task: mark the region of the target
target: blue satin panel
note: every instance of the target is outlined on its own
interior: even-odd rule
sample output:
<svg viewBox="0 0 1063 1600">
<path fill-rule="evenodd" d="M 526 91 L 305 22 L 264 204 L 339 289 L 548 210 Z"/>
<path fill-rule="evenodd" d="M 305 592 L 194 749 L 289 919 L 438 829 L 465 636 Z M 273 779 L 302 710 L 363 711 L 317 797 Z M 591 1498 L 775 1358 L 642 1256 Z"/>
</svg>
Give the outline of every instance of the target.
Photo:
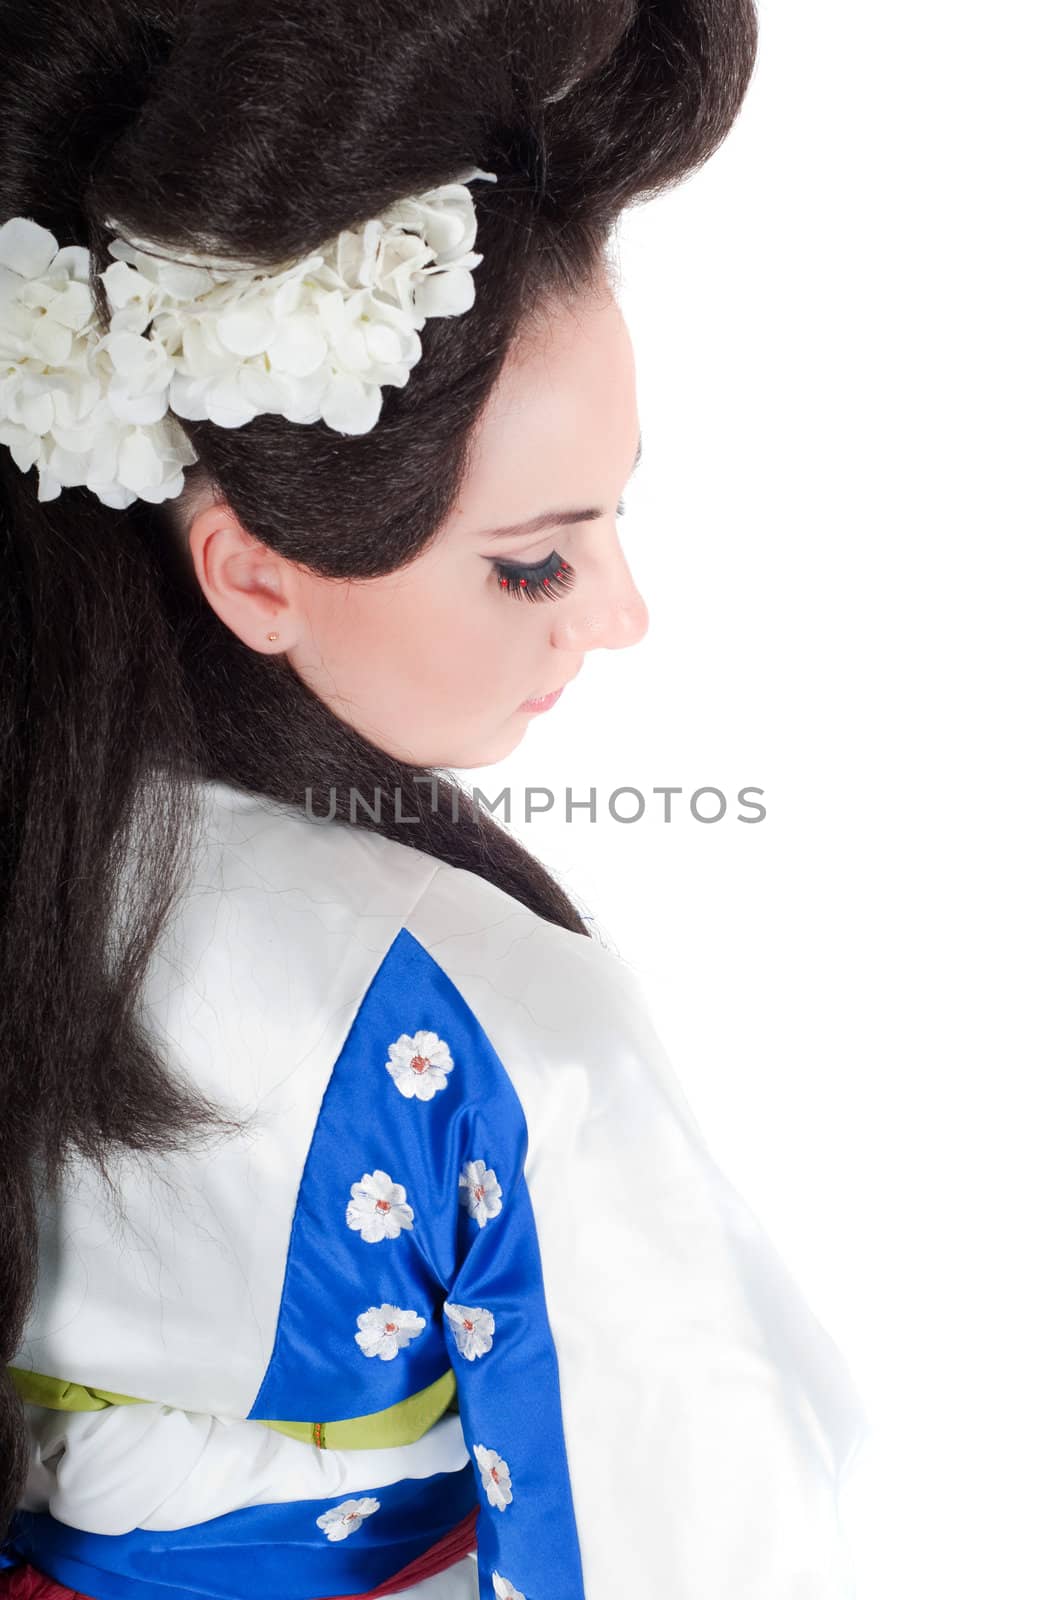
<svg viewBox="0 0 1063 1600">
<path fill-rule="evenodd" d="M 495 1600 L 491 1574 L 496 1569 L 530 1600 L 584 1600 L 579 1544 L 568 1476 L 556 1357 L 547 1314 L 535 1220 L 522 1172 L 528 1137 L 523 1109 L 505 1068 L 459 991 L 416 938 L 403 928 L 394 940 L 365 997 L 333 1071 L 307 1161 L 298 1203 L 273 1356 L 250 1417 L 327 1419 L 361 1415 L 395 1403 L 454 1367 L 463 1429 L 480 1493 L 478 1536 L 482 1596 Z M 394 1238 L 369 1243 L 345 1224 L 350 1185 L 378 1168 L 405 1187 L 414 1225 Z M 386 1070 L 389 1044 L 425 1028 L 447 1043 L 454 1065 L 443 1086 L 427 1101 L 404 1098 Z M 365 1357 L 354 1341 L 357 1313 L 385 1301 L 424 1316 L 427 1327 L 390 1361 Z M 442 1310 L 443 1301 L 490 1310 L 496 1321 L 492 1349 L 471 1361 L 460 1354 Z M 479 1159 L 497 1174 L 503 1209 L 481 1227 L 461 1202 L 459 1180 L 464 1164 Z M 474 1453 L 476 1444 L 498 1452 L 510 1469 L 513 1499 L 502 1510 L 488 1502 Z"/>
<path fill-rule="evenodd" d="M 164 1600 L 175 1593 L 201 1594 L 222 1600 L 287 1600 L 355 1594 L 378 1587 L 444 1537 L 477 1504 L 471 1463 L 463 1470 L 323 1500 L 249 1507 L 182 1530 L 104 1536 L 71 1528 L 46 1514 L 18 1513 L 10 1547 L 22 1559 L 76 1591 L 103 1600 Z M 381 1506 L 343 1539 L 330 1542 L 315 1521 L 320 1515 L 348 1500 L 373 1497 Z"/>
</svg>

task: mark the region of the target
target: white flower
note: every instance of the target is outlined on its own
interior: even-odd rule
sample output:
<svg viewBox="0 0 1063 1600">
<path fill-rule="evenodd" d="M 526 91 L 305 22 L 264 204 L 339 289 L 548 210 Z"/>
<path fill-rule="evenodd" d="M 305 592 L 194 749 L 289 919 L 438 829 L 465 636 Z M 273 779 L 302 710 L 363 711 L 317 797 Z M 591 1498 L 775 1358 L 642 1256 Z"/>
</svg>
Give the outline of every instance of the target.
<svg viewBox="0 0 1063 1600">
<path fill-rule="evenodd" d="M 404 386 L 422 353 L 420 331 L 429 317 L 459 315 L 474 304 L 476 214 L 467 183 L 496 176 L 474 167 L 458 181 L 397 202 L 358 228 L 343 231 L 314 254 L 270 268 L 199 254 L 173 259 L 151 241 L 114 237 L 107 246 L 113 260 L 101 276 L 109 318 L 99 320 L 91 292 L 91 255 L 82 245 L 59 248 L 55 236 L 27 217 L 12 217 L 0 227 L 0 437 L 23 472 L 37 465 L 39 499 L 53 499 L 65 486 L 86 485 L 106 504 L 121 509 L 138 497 L 156 502 L 179 495 L 195 451 L 176 419 L 204 420 L 232 429 L 270 412 L 298 424 L 321 420 L 343 435 L 365 434 L 380 418 L 383 385 Z"/>
<path fill-rule="evenodd" d="M 412 1227 L 414 1212 L 406 1202 L 406 1189 L 401 1185 L 394 1183 L 386 1171 L 377 1170 L 364 1174 L 361 1180 L 351 1186 L 351 1197 L 346 1212 L 347 1225 L 353 1230 L 360 1232 L 364 1241 L 373 1242 L 398 1237 L 401 1231 Z"/>
<path fill-rule="evenodd" d="M 82 246 L 59 247 L 54 236 L 29 218 L 13 217 L 0 227 L 0 443 L 6 444 L 21 472 L 37 466 L 39 500 L 55 499 L 63 487 L 86 485 L 107 505 L 122 510 L 138 498 L 158 502 L 180 493 L 184 468 L 197 458 L 177 420 L 167 414 L 167 387 L 174 367 L 170 355 L 157 339 L 134 338 L 119 327 L 104 335 L 90 291 L 90 253 Z"/>
<path fill-rule="evenodd" d="M 491 1312 L 483 1308 L 473 1308 L 445 1302 L 443 1309 L 451 1325 L 459 1351 L 467 1359 L 472 1360 L 492 1349 L 495 1321 Z"/>
<path fill-rule="evenodd" d="M 332 1542 L 346 1539 L 350 1533 L 360 1527 L 364 1519 L 380 1509 L 380 1502 L 373 1497 L 348 1500 L 329 1510 L 316 1519 L 316 1525 L 324 1531 L 328 1539 Z"/>
<path fill-rule="evenodd" d="M 473 1452 L 481 1473 L 482 1482 L 490 1504 L 502 1511 L 513 1499 L 509 1466 L 496 1451 L 477 1444 Z"/>
<path fill-rule="evenodd" d="M 461 1200 L 482 1229 L 487 1220 L 499 1214 L 502 1208 L 502 1191 L 494 1171 L 487 1168 L 482 1160 L 465 1162 L 459 1181 L 459 1187 L 462 1191 Z"/>
<path fill-rule="evenodd" d="M 447 1077 L 454 1065 L 447 1045 L 434 1031 L 420 1030 L 412 1036 L 404 1034 L 388 1047 L 389 1060 L 384 1065 L 403 1097 L 427 1101 L 439 1090 L 447 1086 Z"/>
<path fill-rule="evenodd" d="M 354 1337 L 367 1358 L 379 1356 L 384 1361 L 393 1359 L 401 1348 L 405 1348 L 426 1326 L 426 1320 L 412 1310 L 401 1309 L 390 1304 L 373 1307 L 358 1316 L 357 1324 L 360 1331 Z"/>
<path fill-rule="evenodd" d="M 524 1594 L 517 1590 L 510 1581 L 503 1577 L 495 1570 L 492 1574 L 492 1580 L 495 1593 L 499 1600 L 526 1600 Z"/>
</svg>

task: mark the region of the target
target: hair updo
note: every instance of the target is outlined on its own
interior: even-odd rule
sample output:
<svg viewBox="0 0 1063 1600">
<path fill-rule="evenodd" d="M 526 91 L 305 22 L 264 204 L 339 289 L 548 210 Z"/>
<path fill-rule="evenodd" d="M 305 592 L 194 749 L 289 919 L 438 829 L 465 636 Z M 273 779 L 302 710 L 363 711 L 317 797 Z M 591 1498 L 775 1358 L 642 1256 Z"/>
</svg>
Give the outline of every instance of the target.
<svg viewBox="0 0 1063 1600">
<path fill-rule="evenodd" d="M 690 176 L 717 148 L 735 119 L 752 71 L 757 27 L 751 0 L 268 0 L 0 0 L 0 221 L 23 214 L 91 254 L 96 275 L 108 265 L 106 218 L 179 254 L 200 250 L 266 266 L 314 251 L 324 240 L 475 164 L 498 175 L 473 191 L 477 217 L 475 305 L 461 316 L 429 318 L 408 385 L 384 387 L 381 418 L 368 434 L 352 436 L 266 414 L 236 429 L 183 421 L 199 460 L 188 476 L 212 481 L 247 529 L 271 549 L 328 577 L 368 579 L 400 568 L 421 551 L 456 501 L 475 425 L 517 333 L 555 300 L 575 297 L 598 277 L 619 214 Z M 422 818 L 414 832 L 386 818 L 359 822 L 489 879 L 548 920 L 584 933 L 579 912 L 542 865 L 443 776 L 431 812 L 422 770 L 389 757 L 326 709 L 281 657 L 247 649 L 215 615 L 177 553 L 171 505 L 109 509 L 80 487 L 43 504 L 6 449 L 0 450 L 0 659 L 0 896 L 0 1537 L 26 1477 L 22 1407 L 3 1370 L 18 1348 L 37 1277 L 37 1197 L 73 1151 L 101 1164 L 112 1149 L 163 1150 L 227 1125 L 220 1112 L 171 1079 L 135 1019 L 138 988 L 194 839 L 194 779 L 211 778 L 302 807 L 307 788 L 401 792 L 403 813 Z M 120 871 L 135 822 L 136 874 Z M 148 784 L 159 768 L 174 781 Z"/>
</svg>

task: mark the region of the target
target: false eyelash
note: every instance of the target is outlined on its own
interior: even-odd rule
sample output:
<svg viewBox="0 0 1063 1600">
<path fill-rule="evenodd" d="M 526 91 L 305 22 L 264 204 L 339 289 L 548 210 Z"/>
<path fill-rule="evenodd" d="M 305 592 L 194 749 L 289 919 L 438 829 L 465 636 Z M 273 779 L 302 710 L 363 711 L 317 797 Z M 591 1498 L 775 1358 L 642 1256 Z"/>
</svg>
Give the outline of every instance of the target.
<svg viewBox="0 0 1063 1600">
<path fill-rule="evenodd" d="M 516 598 L 536 600 L 556 597 L 571 587 L 575 579 L 574 569 L 555 552 L 535 566 L 522 566 L 514 564 L 493 563 L 499 587 Z M 617 505 L 617 515 L 624 515 L 626 508 L 622 499 Z"/>
<path fill-rule="evenodd" d="M 542 562 L 534 566 L 494 563 L 499 588 L 518 599 L 537 600 L 555 598 L 572 586 L 575 577 L 573 569 L 555 551 Z"/>
</svg>

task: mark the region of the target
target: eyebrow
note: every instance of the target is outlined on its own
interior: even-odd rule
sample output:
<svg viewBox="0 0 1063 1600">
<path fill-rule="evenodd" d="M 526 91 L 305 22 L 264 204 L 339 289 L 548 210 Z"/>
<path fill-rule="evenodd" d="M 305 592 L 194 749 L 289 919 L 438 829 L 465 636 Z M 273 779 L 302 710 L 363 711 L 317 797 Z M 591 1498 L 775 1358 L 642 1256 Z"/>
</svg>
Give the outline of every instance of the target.
<svg viewBox="0 0 1063 1600">
<path fill-rule="evenodd" d="M 596 520 L 607 514 L 603 507 L 590 508 L 553 511 L 547 511 L 521 523 L 483 531 L 473 537 L 489 539 L 499 539 L 531 535 L 553 526 L 569 525 Z M 631 474 L 635 472 L 642 457 L 643 445 L 641 432 Z"/>
</svg>

